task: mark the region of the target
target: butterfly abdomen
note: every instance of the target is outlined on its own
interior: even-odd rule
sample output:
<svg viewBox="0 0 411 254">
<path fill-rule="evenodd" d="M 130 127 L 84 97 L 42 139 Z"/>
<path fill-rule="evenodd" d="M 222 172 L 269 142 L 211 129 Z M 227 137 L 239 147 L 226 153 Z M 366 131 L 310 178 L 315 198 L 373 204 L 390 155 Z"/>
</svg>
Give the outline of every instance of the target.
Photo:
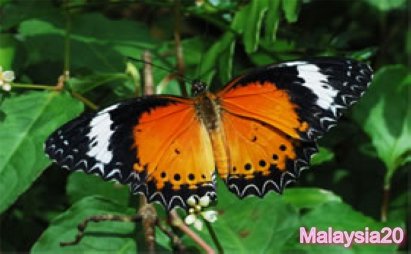
<svg viewBox="0 0 411 254">
<path fill-rule="evenodd" d="M 196 98 L 196 109 L 197 115 L 200 120 L 206 128 L 209 134 L 210 139 L 212 146 L 213 154 L 216 166 L 218 168 L 219 174 L 222 178 L 226 178 L 228 174 L 229 164 L 227 143 L 225 139 L 224 131 L 222 126 L 220 114 L 220 107 L 217 100 L 216 96 L 210 93 L 206 93 L 201 95 Z"/>
</svg>

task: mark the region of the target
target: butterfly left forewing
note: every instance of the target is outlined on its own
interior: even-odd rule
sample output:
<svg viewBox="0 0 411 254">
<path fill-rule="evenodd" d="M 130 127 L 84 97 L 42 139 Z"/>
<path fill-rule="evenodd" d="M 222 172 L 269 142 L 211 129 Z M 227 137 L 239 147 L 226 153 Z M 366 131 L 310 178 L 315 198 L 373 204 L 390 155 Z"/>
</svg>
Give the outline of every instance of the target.
<svg viewBox="0 0 411 254">
<path fill-rule="evenodd" d="M 214 167 L 210 142 L 204 127 L 196 120 L 195 111 L 191 100 L 170 96 L 149 96 L 138 98 L 112 105 L 96 113 L 86 114 L 71 121 L 53 133 L 47 140 L 45 144 L 45 150 L 49 157 L 59 165 L 71 171 L 80 170 L 90 174 L 96 174 L 107 180 L 115 180 L 125 184 L 129 184 L 133 193 L 141 193 L 145 195 L 149 202 L 158 201 L 169 210 L 177 206 L 186 207 L 186 201 L 191 196 L 202 196 L 207 195 L 213 200 L 215 196 L 213 175 Z"/>
</svg>

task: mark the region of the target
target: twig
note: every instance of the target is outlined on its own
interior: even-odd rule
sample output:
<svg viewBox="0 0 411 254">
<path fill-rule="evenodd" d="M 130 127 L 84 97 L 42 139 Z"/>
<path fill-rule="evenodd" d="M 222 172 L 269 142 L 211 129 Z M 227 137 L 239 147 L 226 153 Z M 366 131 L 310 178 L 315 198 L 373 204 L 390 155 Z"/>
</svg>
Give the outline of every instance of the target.
<svg viewBox="0 0 411 254">
<path fill-rule="evenodd" d="M 84 236 L 85 231 L 87 226 L 89 222 L 97 222 L 110 221 L 131 222 L 136 222 L 141 220 L 142 219 L 141 215 L 123 216 L 125 215 L 113 215 L 109 214 L 111 215 L 99 215 L 93 216 L 86 218 L 83 222 L 78 225 L 78 232 L 76 236 L 74 241 L 68 242 L 60 242 L 60 246 L 62 247 L 74 245 L 78 244 L 82 239 Z"/>
<path fill-rule="evenodd" d="M 183 232 L 201 247 L 206 253 L 211 254 L 215 254 L 215 251 L 199 236 L 186 225 L 174 210 L 172 210 L 169 214 L 169 216 L 170 224 Z"/>
<path fill-rule="evenodd" d="M 99 109 L 98 108 L 98 106 L 88 99 L 80 94 L 74 91 L 71 92 L 72 96 L 76 98 L 92 109 L 95 110 Z M 63 74 L 59 76 L 57 84 L 54 86 L 56 91 L 62 91 L 64 88 L 65 83 L 69 78 L 69 74 L 68 70 L 65 70 Z"/>
<path fill-rule="evenodd" d="M 150 95 L 154 94 L 153 76 L 152 73 L 152 65 L 150 64 L 152 61 L 151 55 L 149 51 L 145 50 L 143 54 L 143 59 L 145 63 L 144 66 L 144 91 L 145 95 Z"/>
<path fill-rule="evenodd" d="M 184 76 L 185 70 L 184 60 L 183 55 L 183 51 L 181 41 L 180 31 L 181 29 L 181 24 L 180 15 L 181 17 L 180 8 L 181 8 L 180 4 L 180 0 L 176 0 L 175 3 L 175 28 L 174 33 L 175 45 L 177 64 L 177 72 L 178 70 L 177 80 L 179 84 L 181 92 L 183 96 L 187 96 L 188 95 L 185 84 L 184 80 L 181 78 Z"/>
</svg>

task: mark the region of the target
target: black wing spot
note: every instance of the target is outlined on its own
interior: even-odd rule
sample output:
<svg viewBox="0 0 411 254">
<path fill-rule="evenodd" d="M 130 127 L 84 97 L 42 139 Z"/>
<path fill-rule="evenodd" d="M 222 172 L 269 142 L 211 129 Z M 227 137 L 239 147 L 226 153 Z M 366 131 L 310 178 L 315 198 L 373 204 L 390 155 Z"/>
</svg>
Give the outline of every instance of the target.
<svg viewBox="0 0 411 254">
<path fill-rule="evenodd" d="M 279 149 L 282 151 L 284 151 L 288 148 L 283 144 L 281 145 L 280 145 Z"/>
<path fill-rule="evenodd" d="M 178 181 L 182 180 L 181 179 L 180 173 L 179 175 L 178 173 L 174 175 L 174 180 Z"/>
<path fill-rule="evenodd" d="M 177 148 L 173 151 L 178 155 L 181 153 L 179 149 Z"/>
<path fill-rule="evenodd" d="M 265 160 L 261 160 L 260 159 L 259 164 L 261 167 L 265 167 L 267 164 Z"/>
<path fill-rule="evenodd" d="M 254 137 L 250 140 L 253 142 L 256 142 L 257 140 L 257 136 L 252 136 Z"/>
<path fill-rule="evenodd" d="M 235 171 L 236 173 L 237 169 L 234 165 L 233 170 L 234 173 Z"/>
<path fill-rule="evenodd" d="M 195 179 L 195 175 L 191 173 L 188 175 L 189 180 L 193 181 Z"/>
<path fill-rule="evenodd" d="M 278 158 L 279 158 L 277 154 L 273 154 L 272 157 L 273 160 L 278 160 Z"/>
<path fill-rule="evenodd" d="M 252 167 L 250 163 L 246 163 L 244 166 L 244 169 L 247 170 L 251 170 Z"/>
<path fill-rule="evenodd" d="M 162 177 L 160 178 L 166 178 L 167 175 L 166 172 L 162 172 L 160 176 Z"/>
</svg>

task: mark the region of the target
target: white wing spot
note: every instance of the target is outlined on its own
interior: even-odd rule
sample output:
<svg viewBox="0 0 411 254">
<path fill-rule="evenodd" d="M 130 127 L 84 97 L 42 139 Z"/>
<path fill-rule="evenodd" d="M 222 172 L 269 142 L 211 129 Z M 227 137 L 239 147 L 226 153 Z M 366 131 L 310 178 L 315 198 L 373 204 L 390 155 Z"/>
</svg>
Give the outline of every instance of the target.
<svg viewBox="0 0 411 254">
<path fill-rule="evenodd" d="M 331 86 L 326 87 L 323 85 L 328 84 L 328 77 L 320 72 L 320 68 L 313 64 L 307 64 L 303 65 L 298 65 L 296 66 L 298 73 L 298 77 L 304 79 L 305 82 L 301 84 L 309 89 L 318 96 L 317 102 L 318 106 L 326 110 L 330 110 L 334 112 L 333 105 L 336 97 L 338 93 L 338 90 L 336 90 Z"/>
<path fill-rule="evenodd" d="M 90 123 L 90 131 L 87 135 L 90 140 L 94 140 L 95 144 L 96 143 L 94 147 L 89 146 L 89 150 L 87 153 L 87 155 L 93 158 L 102 163 L 107 164 L 112 160 L 113 156 L 112 152 L 108 150 L 109 142 L 112 135 L 114 131 L 110 129 L 113 122 L 110 118 L 110 114 L 107 113 L 117 107 L 117 105 L 113 105 L 100 112 L 94 117 Z"/>
</svg>

